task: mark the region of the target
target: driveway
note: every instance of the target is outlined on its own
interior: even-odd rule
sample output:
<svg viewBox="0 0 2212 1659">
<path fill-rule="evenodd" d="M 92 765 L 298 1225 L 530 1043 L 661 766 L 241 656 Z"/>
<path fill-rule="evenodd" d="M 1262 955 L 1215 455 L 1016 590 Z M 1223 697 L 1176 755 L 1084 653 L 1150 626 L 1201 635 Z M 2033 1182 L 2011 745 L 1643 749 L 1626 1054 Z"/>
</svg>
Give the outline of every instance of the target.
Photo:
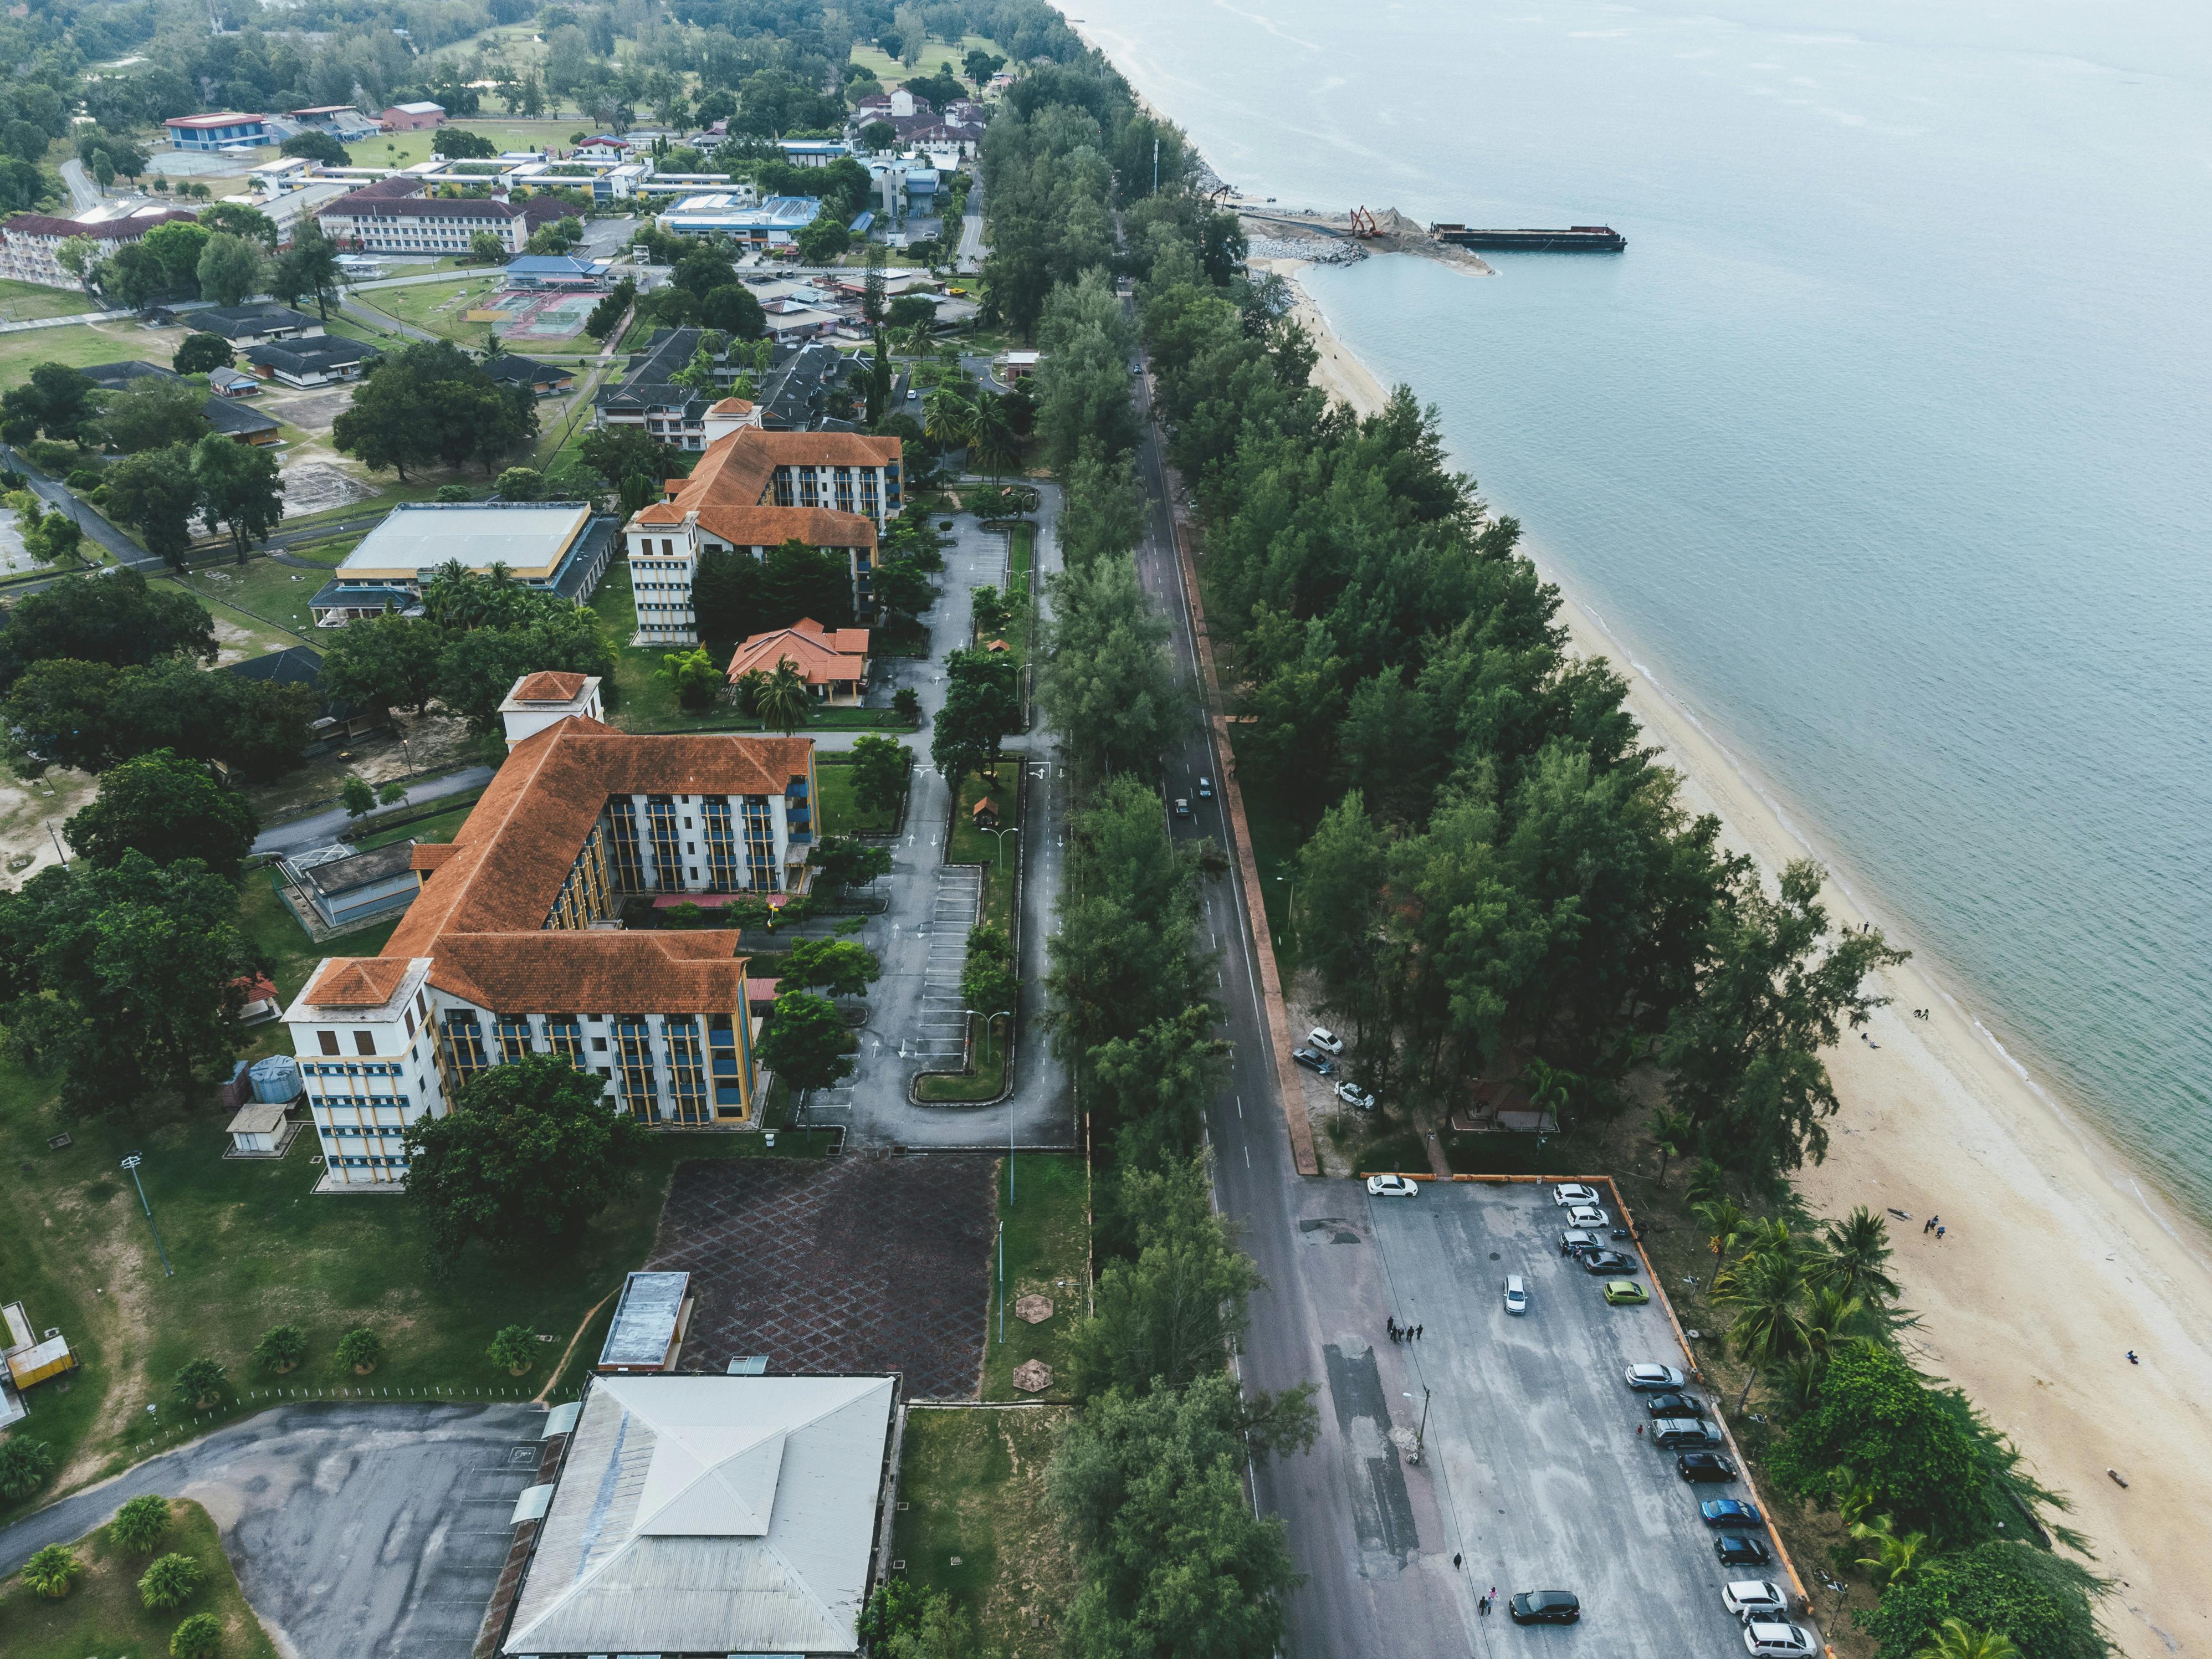
<svg viewBox="0 0 2212 1659">
<path fill-rule="evenodd" d="M 257 854 L 293 854 L 336 843 L 355 822 L 341 806 L 333 806 L 275 824 L 260 832 L 251 850 Z M 408 780 L 408 805 L 416 806 L 488 784 L 493 775 L 493 769 L 475 765 L 434 777 Z"/>
<path fill-rule="evenodd" d="M 125 1499 L 150 1492 L 199 1502 L 215 1519 L 244 1593 L 290 1659 L 352 1659 L 353 1655 L 407 1655 L 411 1659 L 467 1659 L 513 1538 L 507 1522 L 516 1495 L 534 1480 L 544 1410 L 520 1405 L 332 1404 L 282 1406 L 144 1462 L 108 1482 L 59 1501 L 0 1533 L 0 1576 L 15 1571 L 39 1547 L 78 1538 L 106 1521 Z"/>
</svg>

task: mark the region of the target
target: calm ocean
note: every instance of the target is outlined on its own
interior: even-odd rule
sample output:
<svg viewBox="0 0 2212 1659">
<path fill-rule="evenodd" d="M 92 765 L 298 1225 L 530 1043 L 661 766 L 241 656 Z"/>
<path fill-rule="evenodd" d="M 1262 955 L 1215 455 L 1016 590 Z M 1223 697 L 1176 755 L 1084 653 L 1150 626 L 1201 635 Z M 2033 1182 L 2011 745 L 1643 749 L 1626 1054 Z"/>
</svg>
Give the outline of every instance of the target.
<svg viewBox="0 0 2212 1659">
<path fill-rule="evenodd" d="M 1376 374 L 1437 404 L 1459 462 L 1658 680 L 1750 764 L 1876 916 L 1901 921 L 1941 981 L 2037 1079 L 2084 1107 L 2199 1215 L 2212 1216 L 2212 9 L 2170 0 L 1685 6 L 1437 0 L 1352 7 L 1307 0 L 1085 0 L 1073 15 L 1240 191 L 1326 210 L 1394 206 L 1413 218 L 1518 227 L 1608 222 L 1629 238 L 1625 255 L 1494 255 L 1495 281 L 1403 258 L 1310 272 L 1307 288 Z"/>
</svg>

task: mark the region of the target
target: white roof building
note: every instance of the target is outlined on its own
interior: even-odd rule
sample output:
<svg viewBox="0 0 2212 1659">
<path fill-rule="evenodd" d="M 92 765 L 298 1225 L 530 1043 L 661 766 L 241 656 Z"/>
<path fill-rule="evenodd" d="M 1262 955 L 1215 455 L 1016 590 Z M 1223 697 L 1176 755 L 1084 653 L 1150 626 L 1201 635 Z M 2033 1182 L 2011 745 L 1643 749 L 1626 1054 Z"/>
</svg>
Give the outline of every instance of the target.
<svg viewBox="0 0 2212 1659">
<path fill-rule="evenodd" d="M 599 1376 L 586 1398 L 532 1553 L 501 1652 L 519 1656 L 748 1654 L 845 1655 L 855 1653 L 887 1488 L 897 1383 L 894 1376 Z"/>
</svg>

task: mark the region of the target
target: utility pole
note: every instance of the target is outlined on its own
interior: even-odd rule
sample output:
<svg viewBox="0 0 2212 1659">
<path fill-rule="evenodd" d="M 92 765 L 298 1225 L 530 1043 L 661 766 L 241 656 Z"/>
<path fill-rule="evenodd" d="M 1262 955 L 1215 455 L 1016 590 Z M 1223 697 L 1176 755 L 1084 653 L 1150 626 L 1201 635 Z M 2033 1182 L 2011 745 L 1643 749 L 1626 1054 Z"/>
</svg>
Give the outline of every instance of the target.
<svg viewBox="0 0 2212 1659">
<path fill-rule="evenodd" d="M 1425 1446 L 1425 1427 L 1431 1397 L 1431 1389 L 1425 1382 L 1422 1386 L 1423 1410 L 1417 1434 L 1416 1445 L 1410 1462 L 1418 1466 L 1422 1462 Z M 1413 1396 L 1409 1391 L 1401 1391 L 1403 1397 L 1412 1400 Z"/>
<path fill-rule="evenodd" d="M 1153 148 L 1152 185 L 1152 194 L 1157 195 L 1158 188 L 1158 171 L 1160 144 L 1158 138 L 1156 135 Z"/>
<path fill-rule="evenodd" d="M 166 1254 L 166 1249 L 151 1214 L 150 1205 L 148 1201 L 137 1170 L 143 1161 L 142 1155 L 134 1151 L 121 1159 L 121 1166 L 132 1174 L 134 1182 L 164 1264 L 166 1276 L 173 1277 L 173 1269 Z"/>
</svg>

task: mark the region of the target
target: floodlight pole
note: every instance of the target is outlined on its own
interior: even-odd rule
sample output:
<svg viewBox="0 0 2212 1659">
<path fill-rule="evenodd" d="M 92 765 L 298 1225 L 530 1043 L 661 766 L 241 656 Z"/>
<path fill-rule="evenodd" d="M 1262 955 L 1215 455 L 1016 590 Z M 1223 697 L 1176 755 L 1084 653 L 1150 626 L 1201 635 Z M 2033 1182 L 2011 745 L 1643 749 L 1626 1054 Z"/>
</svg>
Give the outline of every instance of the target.
<svg viewBox="0 0 2212 1659">
<path fill-rule="evenodd" d="M 165 1276 L 173 1277 L 173 1270 L 155 1224 L 137 1170 L 143 1160 L 141 1154 L 133 1151 L 121 1160 L 121 1167 L 131 1172 L 137 1189 L 164 1264 Z"/>
</svg>

